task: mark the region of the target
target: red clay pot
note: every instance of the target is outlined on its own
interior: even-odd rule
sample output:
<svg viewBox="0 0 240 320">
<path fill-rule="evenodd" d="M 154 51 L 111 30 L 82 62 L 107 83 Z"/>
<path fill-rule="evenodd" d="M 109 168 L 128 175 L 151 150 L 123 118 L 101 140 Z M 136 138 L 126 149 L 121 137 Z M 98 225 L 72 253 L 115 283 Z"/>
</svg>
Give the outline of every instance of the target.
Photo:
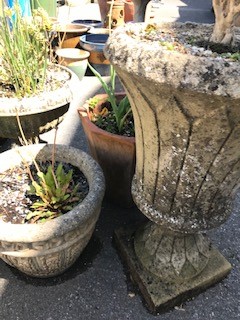
<svg viewBox="0 0 240 320">
<path fill-rule="evenodd" d="M 132 0 L 126 0 L 124 3 L 124 21 L 126 22 L 130 22 L 134 20 L 134 4 Z"/>
<path fill-rule="evenodd" d="M 131 193 L 131 184 L 135 169 L 135 137 L 127 137 L 110 133 L 101 129 L 89 120 L 89 117 L 87 112 L 88 108 L 87 101 L 83 107 L 79 108 L 78 111 L 84 131 L 86 135 L 91 156 L 100 164 L 104 173 L 106 182 L 106 191 L 105 195 L 108 200 L 123 207 L 130 207 L 134 205 Z M 100 94 L 96 96 L 104 102 L 107 98 L 107 94 Z M 124 97 L 126 94 L 118 94 L 118 96 Z"/>
</svg>

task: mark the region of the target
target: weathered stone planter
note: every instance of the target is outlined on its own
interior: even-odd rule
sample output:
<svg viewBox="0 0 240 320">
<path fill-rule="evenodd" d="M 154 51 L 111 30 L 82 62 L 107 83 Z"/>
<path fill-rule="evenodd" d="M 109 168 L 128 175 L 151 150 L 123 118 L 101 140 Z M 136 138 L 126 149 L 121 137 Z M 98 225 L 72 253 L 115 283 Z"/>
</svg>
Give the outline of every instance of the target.
<svg viewBox="0 0 240 320">
<path fill-rule="evenodd" d="M 20 122 L 26 138 L 31 138 L 39 136 L 39 134 L 46 132 L 56 127 L 63 119 L 65 114 L 68 110 L 70 102 L 73 100 L 73 94 L 76 90 L 79 84 L 79 80 L 76 75 L 64 66 L 56 65 L 54 71 L 49 73 L 54 80 L 59 82 L 58 86 L 53 90 L 46 91 L 34 96 L 20 98 L 8 97 L 0 97 L 0 137 L 5 138 L 18 139 L 21 135 L 17 119 L 17 115 L 19 116 Z"/>
<path fill-rule="evenodd" d="M 59 217 L 44 223 L 34 224 L 17 224 L 5 223 L 0 218 L 0 256 L 6 263 L 31 276 L 36 277 L 49 277 L 57 275 L 63 272 L 73 264 L 80 255 L 90 239 L 94 230 L 101 208 L 101 204 L 104 194 L 105 185 L 103 174 L 99 166 L 89 155 L 78 149 L 61 145 L 56 145 L 56 160 L 71 164 L 79 168 L 88 180 L 89 188 L 89 192 L 82 202 L 67 213 Z M 20 164 L 24 159 L 30 162 L 33 157 L 37 159 L 51 159 L 52 149 L 52 145 L 39 144 L 19 148 L 17 152 L 15 149 L 0 153 L 1 172 Z"/>
<path fill-rule="evenodd" d="M 126 236 L 130 239 L 133 231 L 117 231 L 117 239 L 121 250 L 128 262 L 134 279 L 138 282 L 149 306 L 152 311 L 172 306 L 186 298 L 188 293 L 195 294 L 222 279 L 230 270 L 230 264 L 213 248 L 203 233 L 224 223 L 231 213 L 233 194 L 239 184 L 240 170 L 239 136 L 240 132 L 240 92 L 239 87 L 240 65 L 209 54 L 198 56 L 176 51 L 165 43 L 161 44 L 158 38 L 153 41 L 147 40 L 144 23 L 119 27 L 110 37 L 105 50 L 105 54 L 115 68 L 125 88 L 133 110 L 136 134 L 136 172 L 132 186 L 133 198 L 138 207 L 151 221 L 145 226 L 139 229 L 135 235 L 134 245 L 125 241 Z M 185 28 L 179 24 L 164 25 L 165 30 L 169 29 L 171 34 L 181 35 L 181 31 L 192 30 L 193 34 L 202 33 L 205 38 L 211 34 L 212 26 L 189 25 Z"/>
</svg>

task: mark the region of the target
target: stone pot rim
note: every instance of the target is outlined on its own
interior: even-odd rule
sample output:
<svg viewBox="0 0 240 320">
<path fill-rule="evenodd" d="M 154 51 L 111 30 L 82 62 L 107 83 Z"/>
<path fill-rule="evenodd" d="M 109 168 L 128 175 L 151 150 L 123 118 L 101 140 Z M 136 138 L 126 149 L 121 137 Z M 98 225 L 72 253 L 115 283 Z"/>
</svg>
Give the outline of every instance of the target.
<svg viewBox="0 0 240 320">
<path fill-rule="evenodd" d="M 56 145 L 56 159 L 60 161 L 68 162 L 75 166 L 79 167 L 88 180 L 89 186 L 89 191 L 84 200 L 67 213 L 54 219 L 43 223 L 35 224 L 13 224 L 4 222 L 0 219 L 0 241 L 25 242 L 34 241 L 32 242 L 44 241 L 47 239 L 62 235 L 76 228 L 81 221 L 87 221 L 95 212 L 96 205 L 92 203 L 98 203 L 100 207 L 105 191 L 105 183 L 103 173 L 100 167 L 92 157 L 82 150 L 72 147 L 64 145 Z M 24 155 L 24 153 L 29 161 L 32 157 L 42 153 L 42 157 L 47 155 L 51 155 L 53 145 L 49 144 L 36 144 L 34 145 L 19 147 L 20 154 Z M 22 157 L 15 149 L 11 149 L 0 154 L 1 172 L 3 172 L 13 165 L 22 162 Z M 29 150 L 31 150 L 31 154 L 29 154 Z"/>
<path fill-rule="evenodd" d="M 69 69 L 61 65 L 54 65 L 60 70 L 64 70 L 66 75 L 68 75 L 66 79 L 64 79 L 61 86 L 53 90 L 48 92 L 44 91 L 32 96 L 20 98 L 14 97 L 0 97 L 0 115 L 1 117 L 14 115 L 15 116 L 18 111 L 18 115 L 24 116 L 22 115 L 36 114 L 42 112 L 51 110 L 64 105 L 72 101 L 74 93 L 79 84 L 79 80 L 75 73 Z"/>
<path fill-rule="evenodd" d="M 236 62 L 230 62 L 225 59 L 219 59 L 212 57 L 204 57 L 168 50 L 162 46 L 158 41 L 144 41 L 133 35 L 146 27 L 149 23 L 136 23 L 134 24 L 126 24 L 115 29 L 109 38 L 104 49 L 104 54 L 116 68 L 119 68 L 140 77 L 148 78 L 159 84 L 160 83 L 169 85 L 174 88 L 192 90 L 199 92 L 235 98 L 240 98 L 240 88 L 238 83 L 240 75 L 240 63 Z M 177 28 L 184 25 L 192 25 L 196 27 L 209 28 L 213 29 L 213 25 L 207 24 L 181 23 L 180 22 L 168 23 L 157 23 L 158 26 L 167 26 Z"/>
</svg>

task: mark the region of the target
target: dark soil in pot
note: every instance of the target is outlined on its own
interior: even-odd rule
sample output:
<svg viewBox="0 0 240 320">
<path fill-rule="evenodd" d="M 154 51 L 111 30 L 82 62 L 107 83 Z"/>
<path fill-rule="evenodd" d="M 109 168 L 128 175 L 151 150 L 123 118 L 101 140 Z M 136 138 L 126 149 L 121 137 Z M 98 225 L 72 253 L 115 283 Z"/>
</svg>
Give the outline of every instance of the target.
<svg viewBox="0 0 240 320">
<path fill-rule="evenodd" d="M 92 121 L 95 125 L 101 129 L 113 134 L 119 134 L 114 114 L 112 110 L 110 102 L 106 101 L 102 103 L 97 105 L 97 106 L 94 110 L 94 112 L 97 116 L 96 120 Z M 126 119 L 123 129 L 121 133 L 122 136 L 130 137 L 134 137 L 135 136 L 133 115 L 131 113 Z M 104 110 L 106 110 L 107 108 L 107 114 L 104 114 Z"/>
</svg>

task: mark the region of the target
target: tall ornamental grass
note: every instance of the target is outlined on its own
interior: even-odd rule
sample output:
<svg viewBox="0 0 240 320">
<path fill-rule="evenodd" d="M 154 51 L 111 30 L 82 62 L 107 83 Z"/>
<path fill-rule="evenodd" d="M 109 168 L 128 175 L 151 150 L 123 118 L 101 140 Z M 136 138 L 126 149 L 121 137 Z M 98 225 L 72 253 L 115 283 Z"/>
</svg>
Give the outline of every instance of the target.
<svg viewBox="0 0 240 320">
<path fill-rule="evenodd" d="M 2 9 L 2 16 L 0 16 L 0 25 L 1 29 L 0 34 L 0 85 L 15 91 L 16 96 L 20 97 L 32 95 L 40 91 L 43 91 L 46 80 L 46 72 L 49 60 L 50 40 L 49 36 L 51 28 L 51 24 L 46 12 L 42 9 L 33 10 L 32 17 L 23 17 L 21 11 L 18 1 L 15 1 L 15 6 L 11 9 L 4 5 Z"/>
</svg>

